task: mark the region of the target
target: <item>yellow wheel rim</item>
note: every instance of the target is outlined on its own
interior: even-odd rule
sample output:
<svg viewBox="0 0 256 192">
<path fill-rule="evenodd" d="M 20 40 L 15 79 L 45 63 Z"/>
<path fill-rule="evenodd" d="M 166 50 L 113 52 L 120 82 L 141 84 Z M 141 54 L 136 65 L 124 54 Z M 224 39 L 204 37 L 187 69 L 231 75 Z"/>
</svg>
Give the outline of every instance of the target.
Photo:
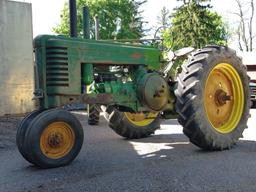
<svg viewBox="0 0 256 192">
<path fill-rule="evenodd" d="M 234 67 L 229 64 L 225 63 L 220 63 L 213 68 L 208 77 L 205 85 L 204 98 L 204 104 L 208 119 L 215 130 L 221 133 L 226 134 L 231 132 L 235 129 L 239 122 L 241 118 L 243 112 L 244 104 L 244 92 L 242 82 L 240 77 L 238 73 Z"/>
<path fill-rule="evenodd" d="M 137 126 L 141 126 L 140 127 L 149 125 L 150 124 L 154 121 L 158 114 L 159 113 L 151 113 L 153 112 L 147 113 L 134 113 L 124 112 L 124 114 L 129 121 L 133 124 Z"/>
<path fill-rule="evenodd" d="M 71 150 L 73 148 L 75 139 L 75 135 L 71 127 L 67 123 L 63 122 L 54 122 L 49 125 L 42 133 L 40 139 L 40 148 L 43 154 L 47 157 L 53 159 L 58 159 L 63 157 L 68 154 Z"/>
</svg>

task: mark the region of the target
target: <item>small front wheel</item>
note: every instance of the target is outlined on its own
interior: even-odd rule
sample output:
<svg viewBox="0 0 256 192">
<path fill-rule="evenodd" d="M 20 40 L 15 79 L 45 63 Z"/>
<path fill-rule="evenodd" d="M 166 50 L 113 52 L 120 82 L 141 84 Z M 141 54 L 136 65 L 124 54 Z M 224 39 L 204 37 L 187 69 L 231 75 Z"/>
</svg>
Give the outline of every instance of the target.
<svg viewBox="0 0 256 192">
<path fill-rule="evenodd" d="M 18 149 L 23 157 L 28 161 L 32 163 L 30 159 L 29 160 L 29 155 L 25 152 L 28 152 L 24 149 L 25 137 L 26 131 L 27 131 L 29 126 L 35 117 L 40 114 L 43 110 L 36 110 L 26 115 L 19 125 L 18 130 L 17 128 L 16 139 L 16 144 L 18 148 Z"/>
<path fill-rule="evenodd" d="M 61 110 L 49 110 L 41 113 L 36 116 L 32 121 L 27 129 L 24 139 L 24 150 L 28 156 L 30 162 L 39 167 L 44 168 L 51 168 L 63 166 L 73 161 L 80 151 L 83 141 L 84 136 L 82 127 L 80 123 L 76 118 L 76 117 L 67 111 Z"/>
</svg>

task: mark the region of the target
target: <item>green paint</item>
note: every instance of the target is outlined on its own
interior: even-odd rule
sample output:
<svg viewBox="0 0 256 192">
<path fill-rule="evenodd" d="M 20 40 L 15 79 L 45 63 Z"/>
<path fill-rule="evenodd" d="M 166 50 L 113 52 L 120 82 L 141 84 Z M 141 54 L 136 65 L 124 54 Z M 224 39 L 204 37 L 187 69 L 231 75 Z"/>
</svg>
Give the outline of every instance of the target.
<svg viewBox="0 0 256 192">
<path fill-rule="evenodd" d="M 93 65 L 91 64 L 81 64 L 81 71 L 82 85 L 90 85 L 93 81 L 94 80 L 93 75 Z"/>
<path fill-rule="evenodd" d="M 89 93 L 92 98 L 99 93 L 108 93 L 112 95 L 113 100 L 113 104 L 121 107 L 128 108 L 134 111 L 147 111 L 148 109 L 139 102 L 137 90 L 140 80 L 144 76 L 150 71 L 158 71 L 161 65 L 160 60 L 161 52 L 157 49 L 147 46 L 129 44 L 103 41 L 97 41 L 85 39 L 46 35 L 39 36 L 34 40 L 34 44 L 36 59 L 36 65 L 38 72 L 37 89 L 42 90 L 44 96 L 40 100 L 40 108 L 46 108 L 57 107 L 74 102 L 81 102 L 81 97 L 83 93 Z M 94 73 L 101 73 L 99 66 L 113 66 L 111 65 L 123 66 L 129 68 L 129 76 L 124 80 L 121 73 L 115 80 L 106 81 L 94 83 Z M 112 75 L 116 72 L 107 71 L 103 71 L 104 74 Z M 173 104 L 168 104 L 169 108 L 173 109 Z M 88 92 L 87 88 L 90 84 L 91 90 Z"/>
</svg>

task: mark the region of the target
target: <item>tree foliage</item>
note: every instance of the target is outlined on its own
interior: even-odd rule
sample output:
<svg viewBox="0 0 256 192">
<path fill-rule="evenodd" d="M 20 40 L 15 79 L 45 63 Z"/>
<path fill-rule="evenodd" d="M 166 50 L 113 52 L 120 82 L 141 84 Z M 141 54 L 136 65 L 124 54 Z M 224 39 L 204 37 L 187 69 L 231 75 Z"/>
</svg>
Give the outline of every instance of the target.
<svg viewBox="0 0 256 192">
<path fill-rule="evenodd" d="M 157 23 L 159 26 L 160 27 L 167 28 L 170 24 L 170 12 L 165 6 L 161 9 L 160 16 L 157 17 Z"/>
<path fill-rule="evenodd" d="M 227 33 L 223 22 L 221 17 L 217 13 L 210 10 L 209 0 L 177 0 L 182 1 L 182 5 L 175 10 L 171 17 L 171 27 L 163 32 L 163 36 L 166 47 L 171 48 L 174 50 L 181 49 L 179 48 L 190 46 L 197 48 L 201 48 L 208 44 L 214 44 L 225 45 L 227 42 Z"/>
<path fill-rule="evenodd" d="M 123 0 L 77 0 L 78 29 L 78 36 L 82 36 L 82 9 L 84 6 L 88 6 L 90 10 L 90 28 L 91 38 L 94 38 L 94 32 L 95 28 L 94 23 L 94 18 L 97 14 L 100 24 L 99 34 L 101 39 L 115 39 L 113 38 L 122 39 L 137 39 L 143 37 L 144 35 L 142 18 L 140 14 L 139 7 L 147 1 Z M 61 23 L 54 28 L 53 27 L 53 31 L 59 34 L 69 35 L 69 12 L 68 3 L 65 3 L 61 16 Z"/>
<path fill-rule="evenodd" d="M 152 44 L 153 45 L 158 48 L 163 49 L 163 45 L 161 40 L 162 38 L 163 31 L 165 31 L 170 25 L 170 11 L 164 6 L 161 10 L 160 14 L 161 15 L 157 16 L 157 25 L 151 29 L 153 32 L 154 36 L 153 38 L 155 39 Z"/>
</svg>

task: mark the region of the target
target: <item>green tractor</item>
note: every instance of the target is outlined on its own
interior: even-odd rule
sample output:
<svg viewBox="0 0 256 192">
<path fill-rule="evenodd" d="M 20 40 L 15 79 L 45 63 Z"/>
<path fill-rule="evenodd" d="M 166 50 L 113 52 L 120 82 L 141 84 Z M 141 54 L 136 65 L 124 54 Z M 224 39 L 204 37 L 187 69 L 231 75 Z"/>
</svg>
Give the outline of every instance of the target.
<svg viewBox="0 0 256 192">
<path fill-rule="evenodd" d="M 249 81 L 245 67 L 234 51 L 226 47 L 212 45 L 190 53 L 192 50 L 184 49 L 169 57 L 169 61 L 163 61 L 159 49 L 148 46 L 78 38 L 48 35 L 44 35 L 34 38 L 34 47 L 36 63 L 36 83 L 35 98 L 39 103 L 39 109 L 26 116 L 21 123 L 17 132 L 17 145 L 20 152 L 27 161 L 41 168 L 52 168 L 66 165 L 75 159 L 82 147 L 84 135 L 82 126 L 78 119 L 71 113 L 61 108 L 65 105 L 75 103 L 87 103 L 95 113 L 90 112 L 92 118 L 91 123 L 96 124 L 98 120 L 99 106 L 103 106 L 103 110 L 111 128 L 118 134 L 129 139 L 137 139 L 150 136 L 155 130 L 160 128 L 160 120 L 176 118 L 183 127 L 183 131 L 193 144 L 205 150 L 222 150 L 229 149 L 238 141 L 247 125 L 247 121 L 249 117 L 250 101 L 250 94 Z M 169 76 L 174 59 L 190 52 L 187 62 L 182 65 L 177 77 Z"/>
</svg>

